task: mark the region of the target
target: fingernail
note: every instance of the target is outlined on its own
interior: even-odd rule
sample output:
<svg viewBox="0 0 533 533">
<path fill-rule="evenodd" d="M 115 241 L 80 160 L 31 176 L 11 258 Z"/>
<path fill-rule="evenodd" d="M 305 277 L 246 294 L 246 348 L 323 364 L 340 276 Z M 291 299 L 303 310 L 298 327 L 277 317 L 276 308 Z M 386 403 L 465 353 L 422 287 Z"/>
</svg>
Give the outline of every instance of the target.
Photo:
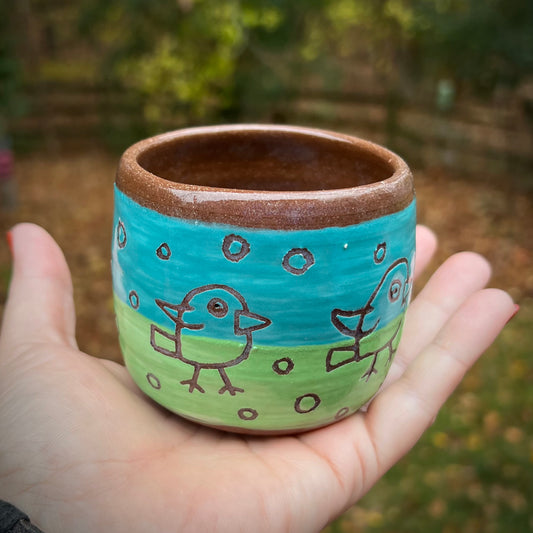
<svg viewBox="0 0 533 533">
<path fill-rule="evenodd" d="M 6 238 L 9 249 L 11 253 L 11 256 L 13 256 L 13 239 L 11 230 L 10 230 L 6 232 Z"/>
<path fill-rule="evenodd" d="M 510 318 L 508 319 L 507 324 L 516 316 L 520 309 L 520 305 L 516 304 L 515 303 L 514 311 Z"/>
</svg>

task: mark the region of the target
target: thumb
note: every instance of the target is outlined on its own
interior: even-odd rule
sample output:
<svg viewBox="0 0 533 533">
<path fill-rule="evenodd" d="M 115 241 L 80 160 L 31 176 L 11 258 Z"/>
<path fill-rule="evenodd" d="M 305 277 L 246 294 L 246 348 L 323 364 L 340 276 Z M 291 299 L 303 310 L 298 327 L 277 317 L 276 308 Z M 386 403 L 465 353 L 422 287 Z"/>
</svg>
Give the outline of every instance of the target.
<svg viewBox="0 0 533 533">
<path fill-rule="evenodd" d="M 7 234 L 13 257 L 13 272 L 4 314 L 1 335 L 2 348 L 9 353 L 15 352 L 23 346 L 28 344 L 48 342 L 76 347 L 75 334 L 75 316 L 70 273 L 62 251 L 49 234 L 42 228 L 33 224 L 24 223 L 16 226 Z"/>
</svg>

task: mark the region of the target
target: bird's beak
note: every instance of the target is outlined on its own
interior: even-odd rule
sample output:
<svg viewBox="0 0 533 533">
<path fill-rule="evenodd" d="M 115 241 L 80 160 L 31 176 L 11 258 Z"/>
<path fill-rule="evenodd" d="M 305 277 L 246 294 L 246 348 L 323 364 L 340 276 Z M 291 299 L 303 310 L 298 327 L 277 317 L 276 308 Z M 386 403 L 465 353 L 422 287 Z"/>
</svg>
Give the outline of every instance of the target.
<svg viewBox="0 0 533 533">
<path fill-rule="evenodd" d="M 183 320 L 183 314 L 190 312 L 195 310 L 195 308 L 187 304 L 180 304 L 178 308 L 181 318 L 180 322 L 182 327 L 186 329 L 195 330 L 199 330 L 203 329 L 206 325 L 199 323 L 189 323 Z"/>
<path fill-rule="evenodd" d="M 334 309 L 331 314 L 331 320 L 334 326 L 342 333 L 348 336 L 354 334 L 356 330 L 363 320 L 364 316 L 361 310 L 351 311 L 346 311 L 339 309 Z"/>
<path fill-rule="evenodd" d="M 194 324 L 183 322 L 181 324 L 183 328 L 193 330 L 200 330 L 204 328 L 205 326 L 204 324 L 200 324 L 198 323 Z"/>
<path fill-rule="evenodd" d="M 270 319 L 246 310 L 239 310 L 235 312 L 235 318 L 234 329 L 236 335 L 246 335 L 255 331 L 268 327 L 272 323 Z"/>
<path fill-rule="evenodd" d="M 333 325 L 342 333 L 349 336 L 360 333 L 369 334 L 373 332 L 377 327 L 380 320 L 378 316 L 371 327 L 368 322 L 372 322 L 372 314 L 374 310 L 372 307 L 368 307 L 353 311 L 345 311 L 338 309 L 333 310 L 331 317 Z"/>
<path fill-rule="evenodd" d="M 183 314 L 189 311 L 193 311 L 195 309 L 193 307 L 187 304 L 173 304 L 156 299 L 156 303 L 165 314 L 174 322 L 178 325 L 188 329 L 198 330 L 204 328 L 204 324 L 189 324 L 185 323 L 182 319 Z"/>
</svg>

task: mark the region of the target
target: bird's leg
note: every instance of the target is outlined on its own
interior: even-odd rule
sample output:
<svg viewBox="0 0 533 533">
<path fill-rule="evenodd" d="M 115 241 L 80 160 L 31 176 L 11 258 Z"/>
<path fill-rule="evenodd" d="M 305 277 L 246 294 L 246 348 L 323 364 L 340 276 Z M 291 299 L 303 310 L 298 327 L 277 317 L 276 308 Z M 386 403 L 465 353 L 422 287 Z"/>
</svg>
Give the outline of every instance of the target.
<svg viewBox="0 0 533 533">
<path fill-rule="evenodd" d="M 368 381 L 371 375 L 378 372 L 375 367 L 377 362 L 377 358 L 379 354 L 385 350 L 388 350 L 388 359 L 386 364 L 389 365 L 391 361 L 397 350 L 397 345 L 395 348 L 393 344 L 401 329 L 402 323 L 401 321 L 393 334 L 388 341 L 379 348 L 373 352 L 369 352 L 360 357 L 360 360 L 373 355 L 373 359 L 369 369 L 363 374 L 362 378 L 366 378 L 366 381 Z"/>
<path fill-rule="evenodd" d="M 219 394 L 222 394 L 227 391 L 228 392 L 233 396 L 238 392 L 244 392 L 244 389 L 236 387 L 233 386 L 230 381 L 223 367 L 219 367 L 221 368 L 218 368 L 219 373 L 225 385 L 219 390 Z"/>
<path fill-rule="evenodd" d="M 200 370 L 200 366 L 194 366 L 194 372 L 192 378 L 188 380 L 184 380 L 180 382 L 181 384 L 185 385 L 189 385 L 189 392 L 191 393 L 195 390 L 197 390 L 202 393 L 205 393 L 205 391 L 202 387 L 198 385 L 198 381 Z"/>
<path fill-rule="evenodd" d="M 403 320 L 402 320 L 391 338 L 388 343 L 389 353 L 388 363 L 391 363 L 393 358 L 397 351 L 398 347 L 398 342 L 395 348 L 393 345 L 393 341 L 395 340 L 399 333 L 401 329 L 403 324 Z"/>
<path fill-rule="evenodd" d="M 378 355 L 380 352 L 378 351 L 374 351 L 376 352 L 371 352 L 362 357 L 373 355 L 373 359 L 371 364 L 369 368 L 362 376 L 362 378 L 366 378 L 367 383 L 372 374 L 376 373 L 377 375 L 377 371 L 375 367 L 377 360 Z"/>
</svg>

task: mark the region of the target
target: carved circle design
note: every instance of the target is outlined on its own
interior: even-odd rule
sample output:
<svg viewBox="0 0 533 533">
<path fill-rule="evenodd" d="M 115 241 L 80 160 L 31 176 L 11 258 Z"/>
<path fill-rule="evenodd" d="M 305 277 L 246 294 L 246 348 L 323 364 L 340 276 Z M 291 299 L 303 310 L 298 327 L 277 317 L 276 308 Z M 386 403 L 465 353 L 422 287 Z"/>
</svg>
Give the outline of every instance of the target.
<svg viewBox="0 0 533 533">
<path fill-rule="evenodd" d="M 297 398 L 295 402 L 294 407 L 295 411 L 301 414 L 305 414 L 313 411 L 320 405 L 321 401 L 320 397 L 314 393 L 308 393 Z M 313 402 L 313 406 L 306 408 L 302 407 L 302 402 L 310 398 Z"/>
<path fill-rule="evenodd" d="M 338 420 L 342 418 L 343 418 L 349 414 L 350 409 L 347 407 L 343 407 L 337 412 L 334 418 L 336 419 L 334 420 Z"/>
<path fill-rule="evenodd" d="M 120 219 L 117 226 L 116 234 L 117 242 L 119 249 L 123 249 L 126 245 L 127 241 L 127 236 L 125 227 L 122 221 Z"/>
<path fill-rule="evenodd" d="M 279 375 L 286 375 L 290 373 L 294 368 L 294 362 L 289 357 L 285 357 L 277 360 L 273 363 L 272 367 L 273 371 Z"/>
<path fill-rule="evenodd" d="M 229 308 L 227 302 L 219 298 L 213 298 L 208 302 L 207 309 L 209 313 L 213 316 L 217 318 L 222 318 L 226 316 L 228 312 Z"/>
<path fill-rule="evenodd" d="M 171 256 L 171 252 L 170 248 L 167 243 L 163 243 L 157 248 L 156 253 L 156 255 L 162 260 L 169 260 Z"/>
<path fill-rule="evenodd" d="M 152 373 L 146 373 L 146 378 L 148 382 L 154 389 L 159 390 L 161 389 L 161 384 L 159 379 Z"/>
<path fill-rule="evenodd" d="M 140 304 L 139 297 L 136 291 L 132 290 L 131 292 L 130 290 L 128 297 L 130 304 L 133 309 L 138 309 Z"/>
<path fill-rule="evenodd" d="M 374 261 L 377 265 L 383 262 L 386 256 L 387 246 L 386 242 L 385 242 L 378 244 L 375 250 L 374 251 Z"/>
<path fill-rule="evenodd" d="M 401 281 L 397 279 L 395 279 L 391 284 L 389 290 L 389 299 L 391 302 L 395 302 L 400 298 L 402 285 Z"/>
<path fill-rule="evenodd" d="M 242 408 L 238 411 L 238 415 L 240 419 L 247 421 L 255 420 L 258 416 L 258 412 L 254 409 L 250 408 Z"/>
<path fill-rule="evenodd" d="M 309 250 L 305 248 L 293 248 L 285 255 L 282 261 L 282 265 L 285 270 L 290 273 L 296 275 L 303 275 L 310 267 L 314 265 L 315 261 L 313 254 Z M 297 266 L 291 265 L 290 260 L 296 257 L 304 260 L 302 266 Z"/>
<path fill-rule="evenodd" d="M 222 248 L 223 253 L 226 258 L 230 261 L 234 262 L 238 262 L 242 260 L 250 251 L 250 246 L 248 242 L 243 237 L 234 234 L 230 234 L 225 237 L 223 241 Z M 237 250 L 234 248 L 237 247 Z"/>
</svg>

